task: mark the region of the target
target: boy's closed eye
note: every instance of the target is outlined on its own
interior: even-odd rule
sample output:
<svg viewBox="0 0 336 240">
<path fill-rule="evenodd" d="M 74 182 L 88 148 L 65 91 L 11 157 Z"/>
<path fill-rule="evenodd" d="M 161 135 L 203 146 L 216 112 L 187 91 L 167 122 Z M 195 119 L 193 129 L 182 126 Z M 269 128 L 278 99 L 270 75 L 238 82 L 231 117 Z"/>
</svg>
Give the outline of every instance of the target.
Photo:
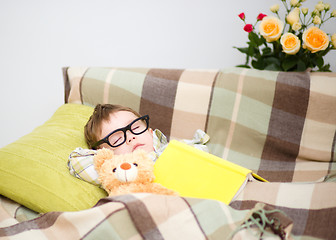
<svg viewBox="0 0 336 240">
<path fill-rule="evenodd" d="M 136 126 L 132 128 L 132 131 L 138 130 L 137 129 L 141 126 Z"/>
<path fill-rule="evenodd" d="M 120 143 L 122 139 L 122 137 L 119 137 L 119 138 L 113 141 L 113 145 L 116 145 Z"/>
</svg>

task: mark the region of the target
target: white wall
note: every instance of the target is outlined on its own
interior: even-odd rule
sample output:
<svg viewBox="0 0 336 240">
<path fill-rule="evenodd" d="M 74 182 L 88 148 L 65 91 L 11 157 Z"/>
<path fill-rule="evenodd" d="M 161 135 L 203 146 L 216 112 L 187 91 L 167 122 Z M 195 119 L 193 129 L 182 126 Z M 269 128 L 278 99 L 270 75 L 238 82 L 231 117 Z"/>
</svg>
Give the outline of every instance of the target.
<svg viewBox="0 0 336 240">
<path fill-rule="evenodd" d="M 270 15 L 269 7 L 276 3 L 282 4 L 280 0 L 256 0 L 252 1 L 242 0 L 229 1 L 221 0 L 53 0 L 0 0 L 0 104 L 1 108 L 0 127 L 0 148 L 28 133 L 47 120 L 58 107 L 63 104 L 63 82 L 61 68 L 65 66 L 105 66 L 183 68 L 218 68 L 229 67 L 243 63 L 245 57 L 232 47 L 245 45 L 247 34 L 242 30 L 243 24 L 237 16 L 242 10 L 246 13 L 247 21 L 253 23 L 259 11 Z M 332 65 L 332 70 L 336 72 L 336 50 L 327 59 Z M 332 19 L 325 30 L 331 32 L 336 20 Z M 311 2 L 309 6 L 316 4 Z"/>
</svg>

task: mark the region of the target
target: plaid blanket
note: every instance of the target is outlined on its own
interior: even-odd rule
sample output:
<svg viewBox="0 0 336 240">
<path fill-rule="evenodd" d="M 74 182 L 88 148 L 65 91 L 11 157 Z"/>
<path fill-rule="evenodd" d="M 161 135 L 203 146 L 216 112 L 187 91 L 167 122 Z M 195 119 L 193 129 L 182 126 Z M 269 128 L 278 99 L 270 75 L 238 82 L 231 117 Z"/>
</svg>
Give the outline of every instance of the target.
<svg viewBox="0 0 336 240">
<path fill-rule="evenodd" d="M 253 214 L 259 213 L 268 219 L 280 219 L 281 224 L 286 230 L 284 234 L 295 239 L 301 239 L 292 235 L 290 231 L 292 222 L 287 216 L 280 212 L 271 210 L 262 206 L 250 211 L 238 211 L 220 202 L 210 200 L 186 198 L 148 194 L 131 194 L 100 200 L 95 207 L 84 211 L 76 212 L 50 212 L 32 220 L 14 224 L 6 224 L 3 216 L 0 222 L 0 238 L 9 239 L 120 239 L 202 239 L 235 239 L 257 239 L 260 234 L 259 229 L 254 226 L 248 229 L 241 228 L 242 224 L 247 223 Z M 264 239 L 274 239 L 277 235 L 269 229 L 263 232 Z"/>
<path fill-rule="evenodd" d="M 252 182 L 248 183 L 243 192 L 234 201 L 230 203 L 230 206 L 236 209 L 244 210 L 253 208 L 257 202 L 262 202 L 286 213 L 294 222 L 293 233 L 298 236 L 312 236 L 324 239 L 336 239 L 336 230 L 334 227 L 336 220 L 336 177 L 333 181 L 320 183 L 270 183 Z"/>
</svg>

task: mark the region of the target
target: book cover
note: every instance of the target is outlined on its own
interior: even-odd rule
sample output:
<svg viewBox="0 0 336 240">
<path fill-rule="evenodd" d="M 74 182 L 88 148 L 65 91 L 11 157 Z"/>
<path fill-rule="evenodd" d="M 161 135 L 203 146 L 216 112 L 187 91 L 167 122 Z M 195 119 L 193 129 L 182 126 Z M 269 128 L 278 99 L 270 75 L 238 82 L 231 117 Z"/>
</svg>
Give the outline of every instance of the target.
<svg viewBox="0 0 336 240">
<path fill-rule="evenodd" d="M 154 173 L 156 177 L 155 181 L 168 188 L 177 191 L 182 197 L 189 197 L 213 199 L 229 204 L 242 189 L 248 181 L 267 181 L 250 170 L 206 152 L 200 150 L 181 142 L 172 139 L 154 165 Z"/>
</svg>

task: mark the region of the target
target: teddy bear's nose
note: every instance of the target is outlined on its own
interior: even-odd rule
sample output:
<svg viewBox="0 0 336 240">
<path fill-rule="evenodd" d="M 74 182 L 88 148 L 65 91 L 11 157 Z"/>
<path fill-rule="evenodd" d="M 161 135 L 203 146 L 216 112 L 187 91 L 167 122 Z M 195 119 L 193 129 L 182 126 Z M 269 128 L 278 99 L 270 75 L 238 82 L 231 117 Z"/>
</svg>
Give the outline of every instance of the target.
<svg viewBox="0 0 336 240">
<path fill-rule="evenodd" d="M 131 164 L 130 164 L 126 162 L 124 164 L 123 162 L 120 166 L 121 169 L 125 170 L 129 170 L 131 168 Z"/>
<path fill-rule="evenodd" d="M 138 171 L 138 168 L 134 165 L 130 163 L 126 162 L 125 162 L 123 163 L 122 163 L 116 168 L 115 175 L 118 180 L 122 182 L 131 182 L 136 180 Z"/>
</svg>

